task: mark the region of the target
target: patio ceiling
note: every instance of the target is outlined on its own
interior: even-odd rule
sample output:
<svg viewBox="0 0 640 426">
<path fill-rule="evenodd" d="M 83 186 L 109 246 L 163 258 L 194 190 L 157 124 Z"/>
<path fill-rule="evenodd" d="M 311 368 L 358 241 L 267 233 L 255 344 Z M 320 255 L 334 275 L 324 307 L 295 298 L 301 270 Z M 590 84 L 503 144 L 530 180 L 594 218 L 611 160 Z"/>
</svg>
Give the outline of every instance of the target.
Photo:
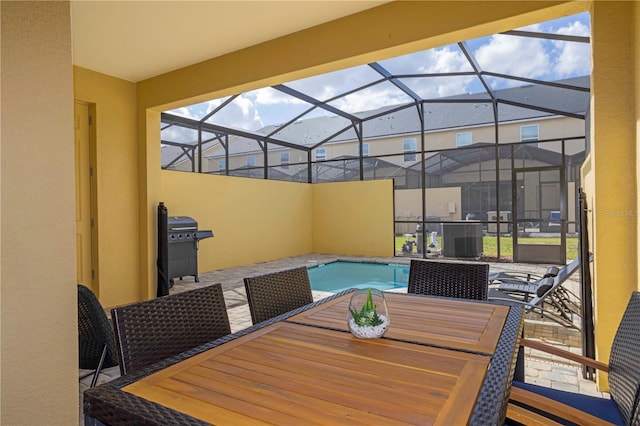
<svg viewBox="0 0 640 426">
<path fill-rule="evenodd" d="M 219 143 L 226 144 L 227 134 L 235 141 L 253 141 L 253 151 L 271 144 L 309 152 L 328 142 L 373 138 L 451 128 L 459 128 L 557 115 L 584 119 L 589 105 L 590 27 L 588 14 L 582 14 L 454 44 L 260 89 L 165 112 L 162 116 L 162 133 L 163 153 L 163 168 L 179 159 L 200 143 L 203 150 Z"/>
<path fill-rule="evenodd" d="M 335 1 L 328 7 L 326 1 L 252 1 L 101 1 L 71 0 L 73 59 L 75 65 L 129 81 L 136 82 L 254 45 L 384 4 L 387 0 L 359 0 Z"/>
</svg>

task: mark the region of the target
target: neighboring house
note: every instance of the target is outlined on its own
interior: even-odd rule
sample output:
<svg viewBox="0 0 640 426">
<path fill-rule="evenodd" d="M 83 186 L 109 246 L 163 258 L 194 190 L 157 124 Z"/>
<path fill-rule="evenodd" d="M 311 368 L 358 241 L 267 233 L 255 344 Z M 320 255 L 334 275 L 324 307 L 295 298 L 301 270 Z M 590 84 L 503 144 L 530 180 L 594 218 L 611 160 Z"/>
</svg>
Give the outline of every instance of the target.
<svg viewBox="0 0 640 426">
<path fill-rule="evenodd" d="M 588 104 L 588 92 L 558 91 L 544 87 L 533 85 L 496 91 L 496 95 L 508 99 L 517 96 L 531 102 L 532 109 L 504 104 L 498 104 L 499 126 L 499 143 L 558 139 L 585 135 L 585 121 L 581 118 L 574 118 L 568 115 L 584 115 Z M 257 136 L 271 135 L 273 141 L 285 141 L 287 147 L 268 142 L 268 167 L 289 166 L 310 161 L 326 161 L 341 157 L 358 157 L 360 153 L 359 141 L 356 133 L 342 116 L 333 116 L 299 120 L 286 126 L 270 125 L 255 132 Z M 471 94 L 438 99 L 437 103 L 424 104 L 424 118 L 425 152 L 466 146 L 479 142 L 495 142 L 496 134 L 493 111 L 490 103 L 480 101 L 479 95 Z M 395 106 L 353 114 L 362 120 L 363 156 L 399 155 L 389 161 L 404 167 L 413 165 L 419 159 L 413 153 L 421 150 L 421 127 L 416 107 L 411 105 L 400 110 Z M 203 131 L 202 173 L 216 172 L 225 173 L 228 168 L 232 175 L 234 170 L 264 166 L 264 151 L 258 138 L 251 138 L 248 132 L 242 132 L 247 136 L 239 136 L 230 127 L 225 135 L 223 126 L 216 133 Z M 182 118 L 183 122 L 189 122 L 191 134 L 173 142 L 176 146 L 170 147 L 163 138 L 162 168 L 191 171 L 195 159 L 184 153 L 197 148 L 197 121 Z M 564 84 L 589 88 L 589 75 L 560 81 Z M 556 107 L 567 115 L 556 114 L 536 109 L 537 105 Z M 557 145 L 545 149 L 560 149 Z M 171 115 L 164 113 L 163 120 Z M 284 173 L 291 176 L 296 173 Z M 544 102 L 537 100 L 544 97 Z"/>
<path fill-rule="evenodd" d="M 543 102 L 573 116 L 504 104 L 498 104 L 499 126 L 495 129 L 493 109 L 490 103 L 472 102 L 478 95 L 464 95 L 439 99 L 437 103 L 424 103 L 424 132 L 422 131 L 417 108 L 413 105 L 400 110 L 396 106 L 353 114 L 362 118 L 362 139 L 346 122 L 343 116 L 321 117 L 295 121 L 287 126 L 271 125 L 257 131 L 257 135 L 271 135 L 275 139 L 287 141 L 287 147 L 255 138 L 219 131 L 215 133 L 202 132 L 204 141 L 202 155 L 202 173 L 221 174 L 242 177 L 265 178 L 265 155 L 263 147 L 267 146 L 267 177 L 273 179 L 312 183 L 393 178 L 395 191 L 396 234 L 412 232 L 416 225 L 401 222 L 418 221 L 422 215 L 421 198 L 421 162 L 424 143 L 426 217 L 439 218 L 444 221 L 471 218 L 487 221 L 496 220 L 495 212 L 499 207 L 502 219 L 509 219 L 513 204 L 511 168 L 562 166 L 566 171 L 567 185 L 563 187 L 569 201 L 567 211 L 570 232 L 575 232 L 576 177 L 585 155 L 585 120 L 574 116 L 585 116 L 588 93 L 567 91 L 560 92 L 532 85 L 498 91 L 496 95 L 508 99 L 517 96 L 528 100 L 535 106 Z M 196 171 L 197 161 L 194 154 L 188 155 L 189 148 L 175 146 L 173 150 L 163 149 L 163 167 L 175 170 Z M 553 200 L 546 201 L 531 195 L 522 198 L 519 208 L 534 217 L 547 217 L 559 208 Z M 564 80 L 560 83 L 588 88 L 589 76 Z M 560 189 L 560 182 L 545 182 L 545 186 Z M 499 180 L 496 184 L 496 160 L 500 167 Z M 501 147 L 496 152 L 495 143 L 497 136 Z M 539 190 L 530 184 L 528 192 Z M 495 229 L 495 225 L 485 225 L 485 229 Z M 337 135 L 325 142 L 327 135 Z M 549 198 L 558 197 L 551 190 Z M 192 152 L 197 152 L 195 145 L 191 145 Z M 362 174 L 360 169 L 362 151 Z"/>
</svg>

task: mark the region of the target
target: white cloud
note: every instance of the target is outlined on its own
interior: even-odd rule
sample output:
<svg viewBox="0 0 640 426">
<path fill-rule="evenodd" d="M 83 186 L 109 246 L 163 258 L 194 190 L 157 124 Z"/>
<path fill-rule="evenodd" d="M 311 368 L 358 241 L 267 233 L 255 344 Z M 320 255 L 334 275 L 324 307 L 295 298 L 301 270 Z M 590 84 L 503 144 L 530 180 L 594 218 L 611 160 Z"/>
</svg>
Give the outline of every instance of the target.
<svg viewBox="0 0 640 426">
<path fill-rule="evenodd" d="M 590 49 L 589 44 L 583 43 L 557 40 L 559 41 L 545 41 L 543 45 L 546 48 L 551 59 L 551 67 L 549 70 L 549 78 L 554 80 L 573 76 L 580 76 L 590 74 Z M 555 34 L 570 35 L 588 37 L 590 36 L 590 28 L 587 14 L 582 14 L 575 17 L 563 18 L 542 24 L 537 24 L 522 28 L 522 30 Z"/>
<path fill-rule="evenodd" d="M 406 75 L 432 73 L 441 73 L 471 71 L 471 68 L 461 51 L 454 46 L 446 46 L 446 47 L 424 51 L 380 61 L 380 65 L 395 75 Z M 351 113 L 371 110 L 386 106 L 403 104 L 411 101 L 408 95 L 388 83 L 373 86 L 335 101 L 333 105 Z M 425 98 L 434 98 L 466 93 L 474 77 L 444 77 L 440 78 L 405 78 L 401 81 L 419 95 Z M 364 72 L 360 70 L 359 81 L 347 82 L 351 88 L 357 87 L 357 83 L 362 84 L 362 80 L 373 81 L 382 77 L 377 74 L 374 79 L 370 76 L 364 76 Z"/>
<path fill-rule="evenodd" d="M 367 65 L 361 65 L 349 69 L 336 71 L 315 76 L 286 83 L 284 84 L 289 87 L 302 92 L 320 101 L 325 101 L 353 89 L 384 78 Z"/>
<path fill-rule="evenodd" d="M 259 105 L 289 105 L 287 104 L 309 105 L 298 98 L 291 96 L 273 88 L 267 87 L 247 93 L 247 96 L 251 98 Z"/>
<path fill-rule="evenodd" d="M 461 51 L 452 49 L 453 48 L 447 46 L 439 49 L 434 49 L 427 51 L 427 62 L 423 66 L 419 67 L 419 71 L 423 73 L 441 73 L 465 71 L 470 71 L 472 70 L 466 58 Z"/>
<path fill-rule="evenodd" d="M 384 106 L 395 105 L 407 102 L 409 100 L 407 95 L 406 95 L 390 83 L 386 83 L 373 86 L 362 90 L 339 99 L 331 103 L 331 105 L 347 112 L 352 113 L 373 110 Z"/>
<path fill-rule="evenodd" d="M 554 43 L 556 58 L 553 67 L 554 74 L 560 77 L 564 77 L 586 75 L 590 73 L 591 60 L 590 59 L 590 44 L 574 42 L 564 42 L 556 41 Z M 582 36 L 590 36 L 589 27 L 579 21 L 575 21 L 566 26 L 559 29 L 558 34 Z"/>
<path fill-rule="evenodd" d="M 264 126 L 254 102 L 245 94 L 242 94 L 211 117 L 209 121 L 213 123 L 238 129 L 249 130 L 256 130 Z"/>
<path fill-rule="evenodd" d="M 590 33 L 590 30 L 588 26 L 579 21 L 575 21 L 566 26 L 560 28 L 557 32 L 558 34 L 580 36 L 585 37 L 589 37 Z"/>
<path fill-rule="evenodd" d="M 431 99 L 470 93 L 472 84 L 478 79 L 471 76 L 448 76 L 444 77 L 414 78 L 403 80 L 405 84 L 421 97 L 425 99 Z"/>
<path fill-rule="evenodd" d="M 407 82 L 408 86 L 422 97 L 426 99 L 443 97 L 467 93 L 471 84 L 475 79 L 469 76 L 459 76 L 455 77 L 437 77 L 414 79 Z M 440 49 L 433 49 L 423 53 L 424 62 L 418 67 L 418 72 L 429 74 L 473 71 L 463 52 L 455 48 L 448 46 Z"/>
<path fill-rule="evenodd" d="M 491 37 L 489 43 L 478 48 L 474 54 L 480 66 L 483 70 L 522 77 L 533 78 L 540 77 L 548 73 L 551 67 L 551 63 L 549 55 L 545 50 L 542 40 L 538 39 L 523 37 L 517 37 L 497 34 Z"/>
<path fill-rule="evenodd" d="M 379 63 L 393 74 L 409 74 L 432 73 L 454 72 L 463 71 L 471 71 L 471 68 L 463 54 L 455 45 L 450 45 L 442 47 L 414 53 L 381 61 Z"/>
<path fill-rule="evenodd" d="M 181 142 L 185 143 L 189 143 L 193 144 L 197 142 L 197 133 L 195 130 L 182 127 L 175 126 L 171 126 L 161 131 L 161 139 L 165 141 Z"/>
</svg>

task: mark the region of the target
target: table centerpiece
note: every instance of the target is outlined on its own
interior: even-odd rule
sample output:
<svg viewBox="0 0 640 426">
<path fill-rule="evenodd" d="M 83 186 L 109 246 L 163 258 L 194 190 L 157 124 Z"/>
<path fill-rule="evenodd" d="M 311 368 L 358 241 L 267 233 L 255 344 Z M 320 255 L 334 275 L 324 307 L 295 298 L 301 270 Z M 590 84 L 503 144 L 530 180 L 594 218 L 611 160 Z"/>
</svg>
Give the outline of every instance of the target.
<svg viewBox="0 0 640 426">
<path fill-rule="evenodd" d="M 352 296 L 349 303 L 348 324 L 350 332 L 357 338 L 369 339 L 382 337 L 386 332 L 389 326 L 390 321 L 383 292 L 377 289 L 368 288 L 364 289 L 358 289 Z"/>
</svg>

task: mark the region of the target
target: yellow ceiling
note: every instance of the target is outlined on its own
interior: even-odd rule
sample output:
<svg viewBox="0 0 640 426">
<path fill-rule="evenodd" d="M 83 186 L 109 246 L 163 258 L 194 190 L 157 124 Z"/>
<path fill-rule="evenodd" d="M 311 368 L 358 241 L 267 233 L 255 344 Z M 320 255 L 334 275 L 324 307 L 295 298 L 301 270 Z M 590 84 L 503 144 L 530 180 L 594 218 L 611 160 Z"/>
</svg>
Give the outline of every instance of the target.
<svg viewBox="0 0 640 426">
<path fill-rule="evenodd" d="M 388 1 L 206 1 L 188 1 L 184 0 L 158 1 L 141 0 L 128 1 L 71 0 L 73 59 L 75 65 L 134 82 L 142 80 L 234 51 L 380 5 Z"/>
</svg>

